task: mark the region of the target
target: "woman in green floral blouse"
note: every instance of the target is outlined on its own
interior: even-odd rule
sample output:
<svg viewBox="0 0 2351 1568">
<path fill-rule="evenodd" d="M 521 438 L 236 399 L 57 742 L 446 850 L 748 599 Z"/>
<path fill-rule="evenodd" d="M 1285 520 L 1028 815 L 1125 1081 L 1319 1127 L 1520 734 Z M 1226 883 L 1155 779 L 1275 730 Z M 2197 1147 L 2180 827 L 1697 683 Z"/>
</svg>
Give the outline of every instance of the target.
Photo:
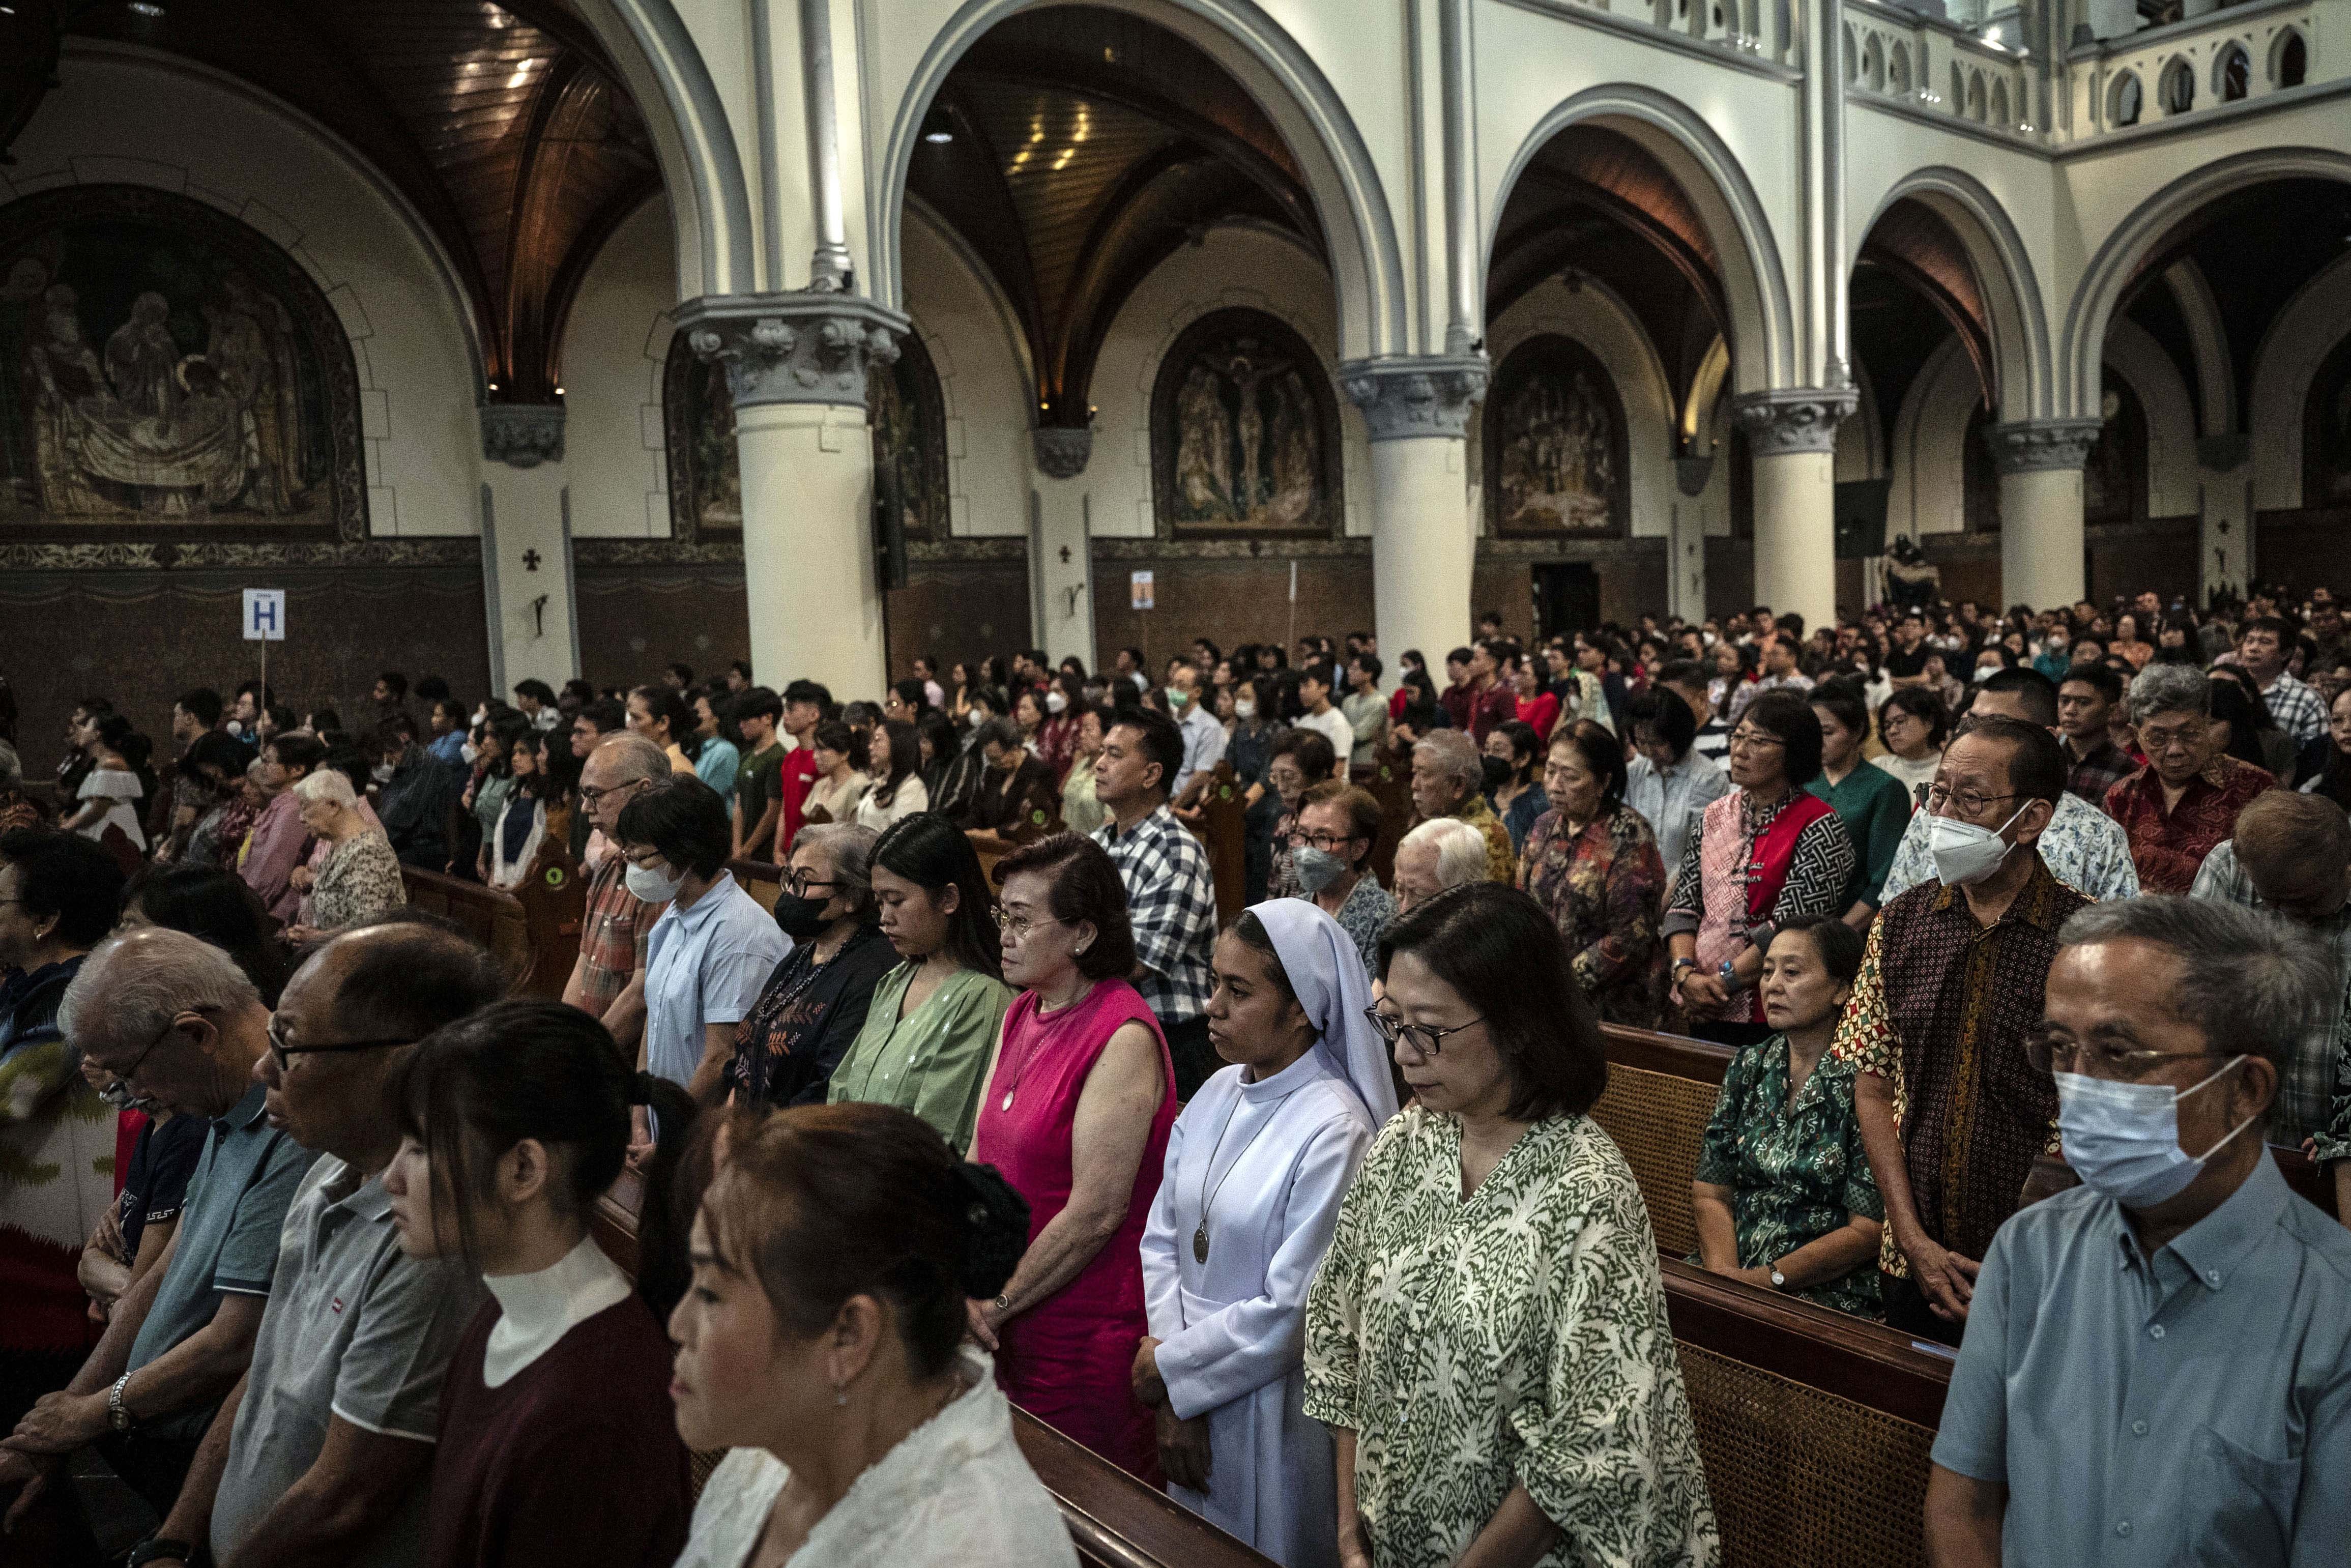
<svg viewBox="0 0 2351 1568">
<path fill-rule="evenodd" d="M 1651 1223 L 1624 1157 L 1585 1113 L 1605 1086 L 1606 1063 L 1596 1024 L 1550 916 L 1522 892 L 1484 882 L 1441 892 L 1398 920 L 1381 942 L 1384 998 L 1374 1014 L 1416 1101 L 1384 1127 L 1342 1207 L 1334 1239 L 1308 1296 L 1304 1412 L 1334 1429 L 1342 1568 L 1493 1568 L 1605 1563 L 1627 1568 L 1711 1568 L 1720 1551 L 1665 1301 Z"/>
<path fill-rule="evenodd" d="M 1766 1020 L 1777 1032 L 1734 1056 L 1703 1140 L 1692 1193 L 1701 1250 L 1693 1260 L 1711 1270 L 1859 1316 L 1881 1316 L 1876 1270 L 1884 1207 L 1866 1158 L 1855 1110 L 1853 1067 L 1824 1057 L 1864 956 L 1862 934 L 1830 915 L 1795 916 L 1777 928 L 1764 958 L 1761 995 Z"/>
</svg>

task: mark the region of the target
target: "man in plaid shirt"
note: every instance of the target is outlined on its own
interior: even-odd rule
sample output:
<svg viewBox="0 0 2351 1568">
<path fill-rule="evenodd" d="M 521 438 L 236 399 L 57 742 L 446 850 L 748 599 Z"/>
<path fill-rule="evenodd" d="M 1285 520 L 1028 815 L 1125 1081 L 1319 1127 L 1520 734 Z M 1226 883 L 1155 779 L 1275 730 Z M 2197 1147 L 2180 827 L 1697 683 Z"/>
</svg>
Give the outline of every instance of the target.
<svg viewBox="0 0 2351 1568">
<path fill-rule="evenodd" d="M 629 1057 L 633 1058 L 645 1018 L 643 984 L 648 935 L 667 904 L 644 903 L 625 885 L 626 860 L 611 841 L 622 810 L 650 781 L 670 776 L 670 761 L 661 747 L 633 733 L 625 731 L 603 737 L 585 760 L 580 778 L 581 803 L 596 831 L 607 841 L 590 880 L 582 918 L 579 956 L 561 1000 L 601 1019 Z"/>
<path fill-rule="evenodd" d="M 1138 963 L 1132 982 L 1159 1019 L 1172 1057 L 1179 1100 L 1189 1098 L 1218 1065 L 1208 1040 L 1206 1010 L 1214 985 L 1210 960 L 1217 925 L 1213 882 L 1205 850 L 1167 808 L 1168 786 L 1182 768 L 1186 745 L 1176 724 L 1145 708 L 1120 717 L 1107 735 L 1096 762 L 1095 793 L 1111 818 L 1094 835 L 1117 867 L 1125 888 Z"/>
<path fill-rule="evenodd" d="M 2246 805 L 2238 815 L 2232 836 L 2208 854 L 2191 889 L 2191 897 L 2266 909 L 2325 940 L 2337 967 L 2337 990 L 2346 1006 L 2292 1049 L 2284 1062 L 2267 1131 L 2268 1142 L 2297 1146 L 2314 1134 L 2331 1147 L 2351 1134 L 2351 1124 L 2331 1132 L 2339 1064 L 2351 1042 L 2351 821 L 2338 807 L 2316 796 L 2271 789 Z M 2322 1148 L 2321 1159 L 2342 1156 Z"/>
<path fill-rule="evenodd" d="M 2278 727 L 2291 737 L 2298 748 L 2327 733 L 2326 706 L 2312 687 L 2285 671 L 2286 654 L 2292 633 L 2285 621 L 2276 617 L 2260 617 L 2247 622 L 2241 632 L 2238 651 L 2240 667 L 2255 682 Z"/>
</svg>

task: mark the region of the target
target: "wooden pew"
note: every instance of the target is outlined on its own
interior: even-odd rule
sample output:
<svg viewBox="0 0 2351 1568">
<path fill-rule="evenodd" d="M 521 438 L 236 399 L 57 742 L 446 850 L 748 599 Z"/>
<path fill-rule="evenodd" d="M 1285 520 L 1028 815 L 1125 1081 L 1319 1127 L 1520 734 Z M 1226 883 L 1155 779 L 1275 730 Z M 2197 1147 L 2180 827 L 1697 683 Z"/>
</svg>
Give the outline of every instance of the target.
<svg viewBox="0 0 2351 1568">
<path fill-rule="evenodd" d="M 1014 1435 L 1032 1469 L 1055 1500 L 1081 1561 L 1090 1568 L 1266 1568 L 1272 1562 L 1051 1427 L 1016 1407 L 1013 1412 Z M 633 1174 L 625 1173 L 600 1200 L 590 1219 L 590 1234 L 613 1262 L 633 1278 L 639 1260 L 635 1219 L 643 1197 L 642 1183 Z M 723 1455 L 713 1453 L 694 1455 L 693 1478 L 696 1495 Z"/>
<path fill-rule="evenodd" d="M 1384 887 L 1394 888 L 1394 859 L 1397 845 L 1413 821 L 1414 810 L 1410 790 L 1410 760 L 1394 759 L 1384 747 L 1379 762 L 1353 768 L 1350 781 L 1372 793 L 1382 808 L 1382 828 L 1374 847 L 1372 865 L 1374 875 Z"/>
<path fill-rule="evenodd" d="M 551 833 L 544 840 L 530 872 L 512 893 L 419 868 L 402 867 L 409 904 L 448 919 L 489 947 L 507 971 L 518 994 L 559 999 L 576 962 L 586 899 L 586 882 L 560 840 Z"/>
<path fill-rule="evenodd" d="M 1219 760 L 1198 805 L 1199 821 L 1188 825 L 1202 841 L 1209 862 L 1220 927 L 1237 917 L 1246 906 L 1246 810 L 1242 803 L 1243 789 L 1237 781 L 1229 760 Z"/>
<path fill-rule="evenodd" d="M 772 862 L 745 858 L 729 862 L 727 869 L 737 883 L 771 914 L 781 891 L 783 868 Z"/>
</svg>

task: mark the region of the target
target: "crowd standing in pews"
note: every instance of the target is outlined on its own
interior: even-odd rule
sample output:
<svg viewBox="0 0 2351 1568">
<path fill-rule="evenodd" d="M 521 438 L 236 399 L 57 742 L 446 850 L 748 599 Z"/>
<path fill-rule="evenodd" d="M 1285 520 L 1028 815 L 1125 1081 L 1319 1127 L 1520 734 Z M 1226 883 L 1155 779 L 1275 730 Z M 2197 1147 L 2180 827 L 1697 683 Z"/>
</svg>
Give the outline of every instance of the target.
<svg viewBox="0 0 2351 1568">
<path fill-rule="evenodd" d="M 2192 1541 L 2239 1562 L 2340 1560 L 2346 1353 L 2324 1293 L 2346 1243 L 2284 1191 L 2259 1141 L 2306 1145 L 2351 1193 L 2351 669 L 2332 596 L 2314 595 L 2298 628 L 2271 595 L 2206 616 L 1938 607 L 1813 629 L 1770 612 L 1517 644 L 1490 615 L 1434 684 L 1413 649 L 1391 698 L 1371 638 L 1184 652 L 1097 674 L 1032 650 L 897 682 L 875 704 L 676 667 L 621 696 L 576 682 L 468 708 L 436 678 L 379 680 L 360 734 L 259 688 L 182 695 L 166 766 L 103 698 L 80 705 L 54 786 L 0 799 L 7 821 L 61 821 L 0 842 L 0 1140 L 72 1174 L 0 1191 L 0 1217 L 35 1239 L 38 1312 L 0 1327 L 11 1515 L 59 1511 L 68 1454 L 93 1441 L 160 1521 L 141 1561 L 638 1561 L 1066 1562 L 1069 1540 L 1012 1443 L 1007 1397 L 1284 1563 L 1714 1563 L 1720 1552 L 1643 1197 L 1591 1112 L 1607 1079 L 1598 1022 L 1685 1030 L 1734 1047 L 1690 1187 L 1702 1268 L 1961 1348 L 1930 1506 L 1930 1549 L 1950 1560 L 2088 1561 Z M 510 1001 L 480 948 L 402 907 L 407 881 L 467 876 L 517 895 L 579 875 L 586 906 L 563 1003 Z M 546 1455 L 622 1420 L 613 1475 L 656 1477 L 565 1516 Z M 586 1213 L 625 1164 L 650 1189 L 632 1284 L 588 1238 Z M 2147 1355 L 2198 1368 L 2141 1416 L 2094 1380 Z M 2190 1464 L 2224 1470 L 2256 1506 L 2151 1497 Z M 680 1445 L 735 1448 L 693 1506 Z M 2269 1324 L 2219 1341 L 2241 1275 Z M 2231 1379 L 2248 1343 L 2302 1370 Z M 2119 1268 L 2083 1271 L 2094 1230 Z"/>
</svg>

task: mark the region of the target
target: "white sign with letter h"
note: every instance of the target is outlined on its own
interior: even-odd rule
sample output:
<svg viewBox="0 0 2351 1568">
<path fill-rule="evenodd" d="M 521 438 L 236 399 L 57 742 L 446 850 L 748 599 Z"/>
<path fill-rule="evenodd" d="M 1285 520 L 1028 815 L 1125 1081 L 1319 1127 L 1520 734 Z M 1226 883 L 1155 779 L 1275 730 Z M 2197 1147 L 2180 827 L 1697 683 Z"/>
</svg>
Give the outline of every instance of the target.
<svg viewBox="0 0 2351 1568">
<path fill-rule="evenodd" d="M 247 589 L 243 591 L 243 601 L 241 628 L 244 641 L 279 641 L 285 639 L 285 590 Z"/>
</svg>

